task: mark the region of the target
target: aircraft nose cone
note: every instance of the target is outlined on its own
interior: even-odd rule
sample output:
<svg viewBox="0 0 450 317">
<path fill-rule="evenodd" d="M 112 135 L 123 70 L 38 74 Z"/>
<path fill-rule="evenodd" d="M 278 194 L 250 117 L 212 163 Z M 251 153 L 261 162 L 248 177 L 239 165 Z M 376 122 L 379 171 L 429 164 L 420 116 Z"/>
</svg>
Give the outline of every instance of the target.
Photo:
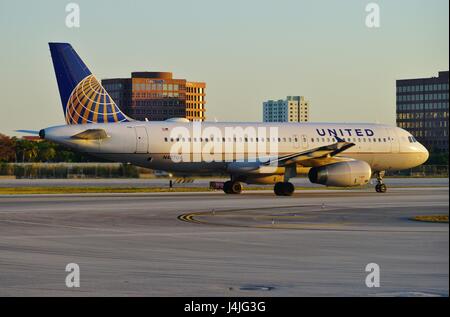
<svg viewBox="0 0 450 317">
<path fill-rule="evenodd" d="M 429 156 L 429 151 L 422 145 L 421 144 L 422 150 L 420 153 L 421 160 L 421 164 L 425 163 L 428 160 Z"/>
</svg>

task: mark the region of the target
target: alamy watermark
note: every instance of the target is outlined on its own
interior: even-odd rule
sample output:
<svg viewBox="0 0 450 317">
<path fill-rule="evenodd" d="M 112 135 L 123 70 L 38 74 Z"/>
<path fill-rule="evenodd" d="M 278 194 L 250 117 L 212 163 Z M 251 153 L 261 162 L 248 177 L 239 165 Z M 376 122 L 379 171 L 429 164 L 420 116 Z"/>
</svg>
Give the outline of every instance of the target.
<svg viewBox="0 0 450 317">
<path fill-rule="evenodd" d="M 381 24 L 380 23 L 380 8 L 379 4 L 375 3 L 370 3 L 366 5 L 365 10 L 368 14 L 366 16 L 365 23 L 368 28 L 380 28 Z"/>
<path fill-rule="evenodd" d="M 380 266 L 376 263 L 370 263 L 366 265 L 365 270 L 365 271 L 369 273 L 366 277 L 365 282 L 365 283 L 368 288 L 376 288 L 380 287 Z"/>
<path fill-rule="evenodd" d="M 65 281 L 66 287 L 71 288 L 79 288 L 80 286 L 80 268 L 78 264 L 76 263 L 70 263 L 66 265 L 65 271 L 69 273 L 66 277 Z"/>
<path fill-rule="evenodd" d="M 65 10 L 67 13 L 65 20 L 65 23 L 66 27 L 71 28 L 79 28 L 80 26 L 80 8 L 79 4 L 75 3 L 68 3 L 65 8 Z"/>
<path fill-rule="evenodd" d="M 187 126 L 178 126 L 170 129 L 170 136 L 165 138 L 165 142 L 171 143 L 170 158 L 174 163 L 189 162 L 246 162 L 250 163 L 257 162 L 266 162 L 272 157 L 277 157 L 279 153 L 279 142 L 294 144 L 300 142 L 299 137 L 294 135 L 281 138 L 278 134 L 278 127 L 248 126 L 231 126 L 225 127 L 209 126 L 203 127 L 201 122 L 194 122 L 191 128 Z"/>
</svg>

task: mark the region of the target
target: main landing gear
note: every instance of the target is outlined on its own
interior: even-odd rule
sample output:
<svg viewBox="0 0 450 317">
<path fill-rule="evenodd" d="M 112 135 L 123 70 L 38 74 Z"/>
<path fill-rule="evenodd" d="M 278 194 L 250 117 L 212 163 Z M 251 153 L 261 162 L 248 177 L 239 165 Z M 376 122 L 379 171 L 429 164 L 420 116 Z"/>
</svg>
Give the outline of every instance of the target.
<svg viewBox="0 0 450 317">
<path fill-rule="evenodd" d="M 387 187 L 383 182 L 384 172 L 376 172 L 377 182 L 376 186 L 375 187 L 376 192 L 380 193 L 384 193 L 387 191 Z"/>
<path fill-rule="evenodd" d="M 274 191 L 277 196 L 291 196 L 294 192 L 295 188 L 293 184 L 289 182 L 277 182 L 274 187 Z"/>
<path fill-rule="evenodd" d="M 223 191 L 227 194 L 240 194 L 242 191 L 242 185 L 240 182 L 236 181 L 226 181 L 223 186 Z"/>
</svg>

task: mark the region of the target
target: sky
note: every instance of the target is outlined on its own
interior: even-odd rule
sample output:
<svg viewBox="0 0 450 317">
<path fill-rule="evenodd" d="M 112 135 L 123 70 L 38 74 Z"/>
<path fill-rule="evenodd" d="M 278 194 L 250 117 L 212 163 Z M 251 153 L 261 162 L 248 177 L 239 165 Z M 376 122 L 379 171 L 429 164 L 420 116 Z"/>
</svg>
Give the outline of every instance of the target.
<svg viewBox="0 0 450 317">
<path fill-rule="evenodd" d="M 75 1 L 53 0 L 32 1 L 16 0 L 0 0 L 0 133 L 14 135 L 16 129 L 38 130 L 49 126 L 65 124 L 47 42 L 70 42 L 97 78 L 129 77 L 132 71 L 171 71 L 176 78 L 207 82 L 206 111 L 207 121 L 262 121 L 262 102 L 269 99 L 282 99 L 289 95 L 304 95 L 310 101 L 311 121 L 324 122 L 362 122 L 395 124 L 395 79 L 437 76 L 437 71 L 449 70 L 449 0 L 384 0 L 374 1 L 352 0 L 229 0 L 225 1 L 207 0 L 131 0 L 125 1 L 105 0 Z M 64 8 L 72 1 L 80 6 L 80 28 L 68 28 L 65 23 L 67 13 Z M 372 2 L 380 6 L 380 28 L 366 27 L 366 5 Z"/>
</svg>

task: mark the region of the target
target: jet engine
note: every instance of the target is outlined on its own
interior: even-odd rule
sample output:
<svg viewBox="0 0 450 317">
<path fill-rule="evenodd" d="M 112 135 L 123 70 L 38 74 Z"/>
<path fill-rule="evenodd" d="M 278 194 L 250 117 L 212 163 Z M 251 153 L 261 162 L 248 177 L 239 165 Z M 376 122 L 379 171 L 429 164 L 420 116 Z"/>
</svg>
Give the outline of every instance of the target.
<svg viewBox="0 0 450 317">
<path fill-rule="evenodd" d="M 367 184 L 371 180 L 372 171 L 370 165 L 363 161 L 354 160 L 356 161 L 339 162 L 319 167 L 312 167 L 308 174 L 309 180 L 313 183 L 329 186 L 344 187 L 359 186 Z"/>
</svg>

